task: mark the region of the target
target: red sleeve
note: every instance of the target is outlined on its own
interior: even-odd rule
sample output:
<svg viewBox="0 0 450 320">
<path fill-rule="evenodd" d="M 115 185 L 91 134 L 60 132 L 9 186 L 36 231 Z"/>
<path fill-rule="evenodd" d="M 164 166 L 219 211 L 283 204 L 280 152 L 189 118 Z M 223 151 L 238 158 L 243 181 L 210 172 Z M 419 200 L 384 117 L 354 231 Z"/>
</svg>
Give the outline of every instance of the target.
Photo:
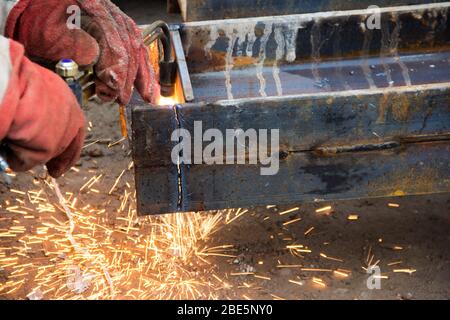
<svg viewBox="0 0 450 320">
<path fill-rule="evenodd" d="M 17 171 L 27 170 L 38 164 L 43 164 L 60 155 L 70 146 L 74 139 L 84 127 L 84 116 L 74 96 L 65 82 L 54 73 L 35 64 L 25 57 L 23 46 L 18 43 L 0 36 L 0 60 L 10 59 L 9 66 L 0 72 L 8 71 L 10 75 L 0 75 L 0 79 L 3 78 L 7 81 L 2 99 L 0 95 L 0 140 L 6 143 L 12 152 L 8 154 L 8 160 L 12 168 Z M 9 45 L 9 54 L 1 51 L 6 40 Z"/>
</svg>

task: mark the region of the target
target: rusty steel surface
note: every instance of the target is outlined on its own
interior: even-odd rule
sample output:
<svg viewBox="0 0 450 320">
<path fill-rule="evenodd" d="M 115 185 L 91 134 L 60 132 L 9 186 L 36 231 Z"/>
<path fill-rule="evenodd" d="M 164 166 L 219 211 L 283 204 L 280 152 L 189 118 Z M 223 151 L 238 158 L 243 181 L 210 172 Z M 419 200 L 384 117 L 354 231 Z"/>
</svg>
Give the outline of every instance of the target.
<svg viewBox="0 0 450 320">
<path fill-rule="evenodd" d="M 353 59 L 362 59 L 369 57 L 385 58 L 417 53 L 446 51 L 449 47 L 449 12 L 450 2 L 443 4 L 438 4 L 384 8 L 380 12 L 380 28 L 368 29 L 366 25 L 367 18 L 374 13 L 370 11 L 330 12 L 313 14 L 295 15 L 187 23 L 181 26 L 181 34 L 184 44 L 186 57 L 190 72 L 194 74 L 199 73 L 257 68 L 264 66 L 303 64 L 307 62 L 315 64 L 320 62 Z"/>
<path fill-rule="evenodd" d="M 409 5 L 442 2 L 446 0 L 178 0 L 184 21 L 195 21 L 225 19 L 265 16 L 270 16 L 281 15 L 345 10 L 364 9 L 374 5 L 382 7 L 391 6 Z"/>
<path fill-rule="evenodd" d="M 138 210 L 141 215 L 273 204 L 287 204 L 310 201 L 450 192 L 450 36 L 450 23 L 447 18 L 450 3 L 437 5 L 413 6 L 381 10 L 381 30 L 366 30 L 361 24 L 365 22 L 369 12 L 340 12 L 251 19 L 187 23 L 180 28 L 195 101 L 173 106 L 148 106 L 136 95 L 131 103 L 133 159 L 135 164 Z M 227 129 L 279 129 L 279 149 L 280 171 L 274 176 L 260 176 L 261 165 L 240 164 L 218 165 L 196 164 L 190 165 L 173 163 L 171 152 L 178 142 L 170 141 L 173 130 L 184 129 L 194 135 L 195 121 L 201 121 L 203 131 L 214 128 L 224 133 Z"/>
<path fill-rule="evenodd" d="M 449 85 L 433 88 L 418 87 L 405 92 L 393 92 L 383 91 L 368 93 L 347 92 L 347 95 L 332 95 L 296 97 L 283 99 L 240 102 L 225 105 L 215 104 L 194 104 L 179 106 L 176 112 L 171 107 L 155 107 L 151 109 L 146 106 L 135 107 L 133 114 L 136 178 L 138 194 L 138 206 L 140 214 L 152 214 L 182 211 L 209 210 L 252 205 L 285 204 L 306 201 L 446 192 L 450 191 L 450 134 Z M 183 165 L 179 168 L 171 161 L 171 152 L 176 143 L 170 140 L 172 132 L 180 127 L 194 133 L 194 121 L 202 121 L 203 130 L 214 128 L 224 132 L 228 128 L 257 129 L 280 128 L 280 172 L 273 176 L 261 176 L 259 165 Z"/>
</svg>

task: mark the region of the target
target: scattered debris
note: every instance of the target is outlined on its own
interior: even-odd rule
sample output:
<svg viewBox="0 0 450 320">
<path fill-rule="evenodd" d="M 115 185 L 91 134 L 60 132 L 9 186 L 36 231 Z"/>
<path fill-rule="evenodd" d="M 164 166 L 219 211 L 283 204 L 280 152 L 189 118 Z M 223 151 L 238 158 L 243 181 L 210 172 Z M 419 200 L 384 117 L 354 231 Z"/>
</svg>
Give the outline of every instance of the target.
<svg viewBox="0 0 450 320">
<path fill-rule="evenodd" d="M 331 213 L 332 209 L 332 206 L 326 206 L 315 210 L 316 213 L 324 213 L 328 214 Z"/>
<path fill-rule="evenodd" d="M 344 260 L 338 258 L 330 257 L 323 253 L 320 253 L 320 256 L 326 259 L 335 261 L 340 262 L 344 262 Z"/>
<path fill-rule="evenodd" d="M 302 281 L 288 280 L 289 282 L 297 285 L 302 286 L 304 285 L 304 282 Z"/>
<path fill-rule="evenodd" d="M 345 272 L 337 270 L 334 270 L 333 272 L 336 276 L 340 277 L 344 277 L 345 278 L 349 277 L 349 274 Z"/>
<path fill-rule="evenodd" d="M 325 283 L 321 278 L 313 277 L 312 282 L 322 287 L 326 287 L 326 284 Z"/>
<path fill-rule="evenodd" d="M 294 219 L 283 223 L 283 226 L 286 226 L 292 224 L 296 222 L 298 222 L 302 220 L 302 218 L 296 218 L 298 219 Z"/>
<path fill-rule="evenodd" d="M 279 213 L 280 216 L 290 213 L 297 211 L 301 208 L 297 207 L 294 207 L 296 208 L 293 208 L 283 211 Z"/>
<path fill-rule="evenodd" d="M 390 263 L 386 264 L 389 266 L 397 265 L 402 263 L 402 261 L 395 261 Z"/>
<path fill-rule="evenodd" d="M 388 205 L 389 207 L 398 208 L 400 207 L 400 205 L 396 203 L 388 203 Z"/>
<path fill-rule="evenodd" d="M 411 275 L 411 274 L 416 272 L 418 270 L 412 269 L 394 269 L 393 272 L 396 273 L 407 273 Z"/>
<path fill-rule="evenodd" d="M 316 227 L 310 227 L 306 232 L 305 230 L 304 236 L 306 236 L 312 232 L 315 228 Z"/>
</svg>

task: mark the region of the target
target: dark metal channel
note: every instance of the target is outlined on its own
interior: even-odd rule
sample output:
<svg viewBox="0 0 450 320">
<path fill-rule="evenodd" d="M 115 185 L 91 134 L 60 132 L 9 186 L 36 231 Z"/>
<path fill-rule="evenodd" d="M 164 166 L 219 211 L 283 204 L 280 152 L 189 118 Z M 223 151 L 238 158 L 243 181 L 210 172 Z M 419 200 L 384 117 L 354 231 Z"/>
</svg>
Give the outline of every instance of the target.
<svg viewBox="0 0 450 320">
<path fill-rule="evenodd" d="M 430 3 L 445 2 L 445 0 L 344 0 L 263 0 L 265 1 L 257 0 L 178 0 L 180 4 L 185 21 L 194 21 L 252 17 L 259 16 L 266 16 L 307 13 L 326 11 L 365 9 L 371 6 L 376 5 L 381 7 Z"/>
<path fill-rule="evenodd" d="M 180 29 L 195 98 L 193 102 L 174 107 L 150 106 L 137 97 L 131 102 L 133 159 L 135 164 L 138 211 L 140 215 L 206 210 L 273 204 L 295 204 L 299 202 L 450 192 L 450 34 L 449 3 L 382 9 L 381 29 L 369 31 L 362 26 L 371 12 L 342 12 L 188 23 Z M 206 164 L 205 159 L 197 164 L 174 163 L 171 154 L 176 143 L 170 139 L 175 129 L 184 129 L 194 138 L 196 122 L 202 122 L 202 130 L 215 129 L 224 136 L 227 129 L 279 130 L 279 171 L 273 175 L 261 175 L 262 164 Z M 211 141 L 200 141 L 203 150 Z M 323 1 L 321 5 L 330 4 L 334 1 Z"/>
</svg>

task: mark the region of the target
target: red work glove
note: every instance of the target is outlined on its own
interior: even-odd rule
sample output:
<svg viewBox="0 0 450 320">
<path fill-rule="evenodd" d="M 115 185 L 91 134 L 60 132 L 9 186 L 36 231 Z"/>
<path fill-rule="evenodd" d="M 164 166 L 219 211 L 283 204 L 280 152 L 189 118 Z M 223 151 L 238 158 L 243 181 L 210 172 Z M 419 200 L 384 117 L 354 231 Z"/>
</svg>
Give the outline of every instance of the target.
<svg viewBox="0 0 450 320">
<path fill-rule="evenodd" d="M 33 59 L 44 60 L 55 64 L 63 58 L 69 58 L 75 60 L 81 67 L 95 64 L 97 94 L 103 101 L 112 101 L 116 100 L 123 105 L 128 104 L 134 84 L 144 99 L 151 103 L 156 98 L 158 87 L 152 68 L 149 63 L 147 50 L 143 43 L 141 34 L 135 23 L 116 6 L 107 0 L 20 0 L 9 14 L 6 25 L 6 36 L 15 39 L 24 45 L 27 55 Z M 69 29 L 68 24 L 72 20 L 67 12 L 69 7 L 74 5 L 78 6 L 82 13 L 82 29 Z"/>
<path fill-rule="evenodd" d="M 26 171 L 39 164 L 46 164 L 50 175 L 56 178 L 68 170 L 78 160 L 84 140 L 85 130 L 85 121 L 83 113 L 75 97 L 65 82 L 54 73 L 33 63 L 25 57 L 23 47 L 18 43 L 0 36 L 0 140 L 7 145 L 6 154 L 7 160 L 12 169 L 16 171 Z"/>
</svg>

